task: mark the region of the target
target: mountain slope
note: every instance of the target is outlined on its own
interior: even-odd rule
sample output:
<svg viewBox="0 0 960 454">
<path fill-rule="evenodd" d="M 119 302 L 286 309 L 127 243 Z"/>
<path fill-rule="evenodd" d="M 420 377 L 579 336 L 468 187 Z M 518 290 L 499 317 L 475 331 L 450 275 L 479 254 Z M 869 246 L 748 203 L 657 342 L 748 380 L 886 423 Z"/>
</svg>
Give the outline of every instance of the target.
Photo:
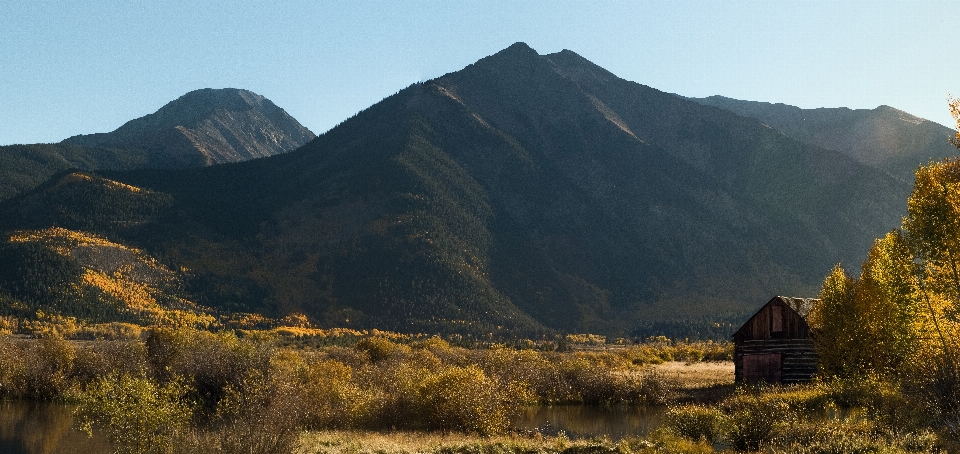
<svg viewBox="0 0 960 454">
<path fill-rule="evenodd" d="M 281 313 L 304 312 L 321 324 L 376 327 L 405 331 L 443 331 L 477 335 L 496 332 L 535 335 L 547 329 L 645 335 L 672 326 L 671 335 L 704 335 L 717 320 L 734 320 L 773 294 L 813 294 L 834 263 L 858 263 L 873 239 L 899 223 L 907 184 L 842 154 L 791 139 L 759 122 L 621 79 L 569 51 L 542 56 L 520 42 L 461 70 L 405 89 L 362 112 L 294 152 L 259 160 L 198 169 L 103 173 L 107 178 L 162 196 L 156 211 L 131 211 L 132 222 L 119 221 L 106 206 L 86 214 L 66 193 L 53 197 L 48 188 L 0 205 L 0 226 L 10 229 L 64 223 L 139 246 L 166 262 L 191 271 L 187 286 L 201 305 Z M 66 213 L 73 217 L 30 224 L 43 213 Z"/>
<path fill-rule="evenodd" d="M 913 182 L 913 173 L 919 165 L 955 155 L 958 151 L 948 140 L 956 134 L 951 129 L 885 105 L 872 109 L 825 108 L 805 109 L 787 105 L 737 100 L 720 96 L 712 96 L 707 98 L 691 99 L 703 104 L 722 108 L 740 115 L 758 119 L 791 137 L 829 149 L 840 151 L 863 163 L 883 170 L 908 182 Z"/>
<path fill-rule="evenodd" d="M 0 300 L 4 314 L 30 318 L 40 313 L 70 316 L 96 322 L 123 321 L 140 323 L 186 325 L 206 327 L 215 321 L 214 317 L 185 297 L 182 273 L 173 271 L 142 251 L 80 230 L 95 225 L 102 231 L 131 230 L 153 218 L 169 203 L 169 197 L 97 177 L 75 172 L 60 175 L 20 202 L 21 210 L 39 212 L 50 206 L 79 208 L 72 211 L 18 219 L 17 212 L 5 211 L 5 217 L 28 229 L 11 232 L 0 240 Z M 46 225 L 51 224 L 70 227 L 47 227 L 37 230 L 29 229 L 29 225 Z"/>
<path fill-rule="evenodd" d="M 0 202 L 22 192 L 36 187 L 58 172 L 73 168 L 117 170 L 145 167 L 148 161 L 144 153 L 139 151 L 108 148 L 91 148 L 68 144 L 33 144 L 29 145 L 18 145 L 0 146 Z"/>
</svg>

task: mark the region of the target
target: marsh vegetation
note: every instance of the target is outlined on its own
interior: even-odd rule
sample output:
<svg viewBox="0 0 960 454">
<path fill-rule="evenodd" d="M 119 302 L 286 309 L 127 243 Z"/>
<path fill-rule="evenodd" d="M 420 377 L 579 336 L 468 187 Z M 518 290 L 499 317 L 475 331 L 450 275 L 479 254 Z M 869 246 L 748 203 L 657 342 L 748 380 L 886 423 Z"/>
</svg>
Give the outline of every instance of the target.
<svg viewBox="0 0 960 454">
<path fill-rule="evenodd" d="M 69 402 L 76 406 L 73 425 L 111 441 L 118 452 L 194 453 L 205 452 L 311 453 L 412 452 L 463 453 L 524 452 L 616 452 L 620 453 L 754 451 L 794 453 L 868 452 L 951 452 L 954 438 L 938 418 L 931 418 L 931 403 L 881 375 L 823 380 L 796 386 L 734 387 L 729 364 L 733 350 L 729 343 L 675 342 L 661 338 L 634 345 L 603 344 L 601 339 L 571 336 L 562 342 L 549 341 L 457 346 L 442 338 L 391 333 L 307 330 L 235 331 L 212 332 L 187 328 L 121 329 L 102 326 L 101 332 L 115 334 L 95 339 L 66 339 L 54 329 L 31 338 L 13 335 L 0 337 L 0 390 L 4 398 Z M 658 407 L 660 425 L 615 436 L 580 437 L 544 427 L 522 428 L 515 424 L 521 414 L 542 404 L 589 406 L 593 408 Z M 91 338 L 89 329 L 80 337 Z"/>
<path fill-rule="evenodd" d="M 520 412 L 532 404 L 634 405 L 666 403 L 672 394 L 662 377 L 648 366 L 668 360 L 730 359 L 730 344 L 673 342 L 661 339 L 654 343 L 583 351 L 556 351 L 558 342 L 524 342 L 522 347 L 494 344 L 460 347 L 438 337 L 407 336 L 390 333 L 328 332 L 284 336 L 276 331 L 231 331 L 213 332 L 184 328 L 129 330 L 129 338 L 69 340 L 52 330 L 32 339 L 9 335 L 0 339 L 0 393 L 7 399 L 56 400 L 77 402 L 77 423 L 87 431 L 104 433 L 124 452 L 166 452 L 170 450 L 289 452 L 305 430 L 389 430 L 463 432 L 484 436 L 508 433 Z"/>
</svg>

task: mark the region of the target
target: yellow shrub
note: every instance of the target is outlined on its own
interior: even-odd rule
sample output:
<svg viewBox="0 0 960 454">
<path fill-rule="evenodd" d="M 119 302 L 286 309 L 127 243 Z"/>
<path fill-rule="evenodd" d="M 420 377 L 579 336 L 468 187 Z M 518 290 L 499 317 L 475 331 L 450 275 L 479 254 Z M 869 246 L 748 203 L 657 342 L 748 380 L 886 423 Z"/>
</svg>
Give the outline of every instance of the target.
<svg viewBox="0 0 960 454">
<path fill-rule="evenodd" d="M 510 410 L 498 395 L 496 386 L 477 365 L 464 368 L 456 367 L 445 368 L 437 373 L 428 375 L 420 387 L 420 397 L 425 415 L 431 427 L 444 430 L 464 430 L 487 434 L 502 432 L 508 428 Z"/>
</svg>

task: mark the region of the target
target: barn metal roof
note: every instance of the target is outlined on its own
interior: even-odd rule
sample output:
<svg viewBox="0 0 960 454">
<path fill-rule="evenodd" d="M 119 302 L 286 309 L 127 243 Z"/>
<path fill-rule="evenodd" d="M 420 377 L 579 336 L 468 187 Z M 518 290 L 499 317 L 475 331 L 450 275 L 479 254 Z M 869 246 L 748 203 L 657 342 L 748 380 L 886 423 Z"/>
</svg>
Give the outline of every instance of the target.
<svg viewBox="0 0 960 454">
<path fill-rule="evenodd" d="M 815 298 L 803 298 L 795 297 L 777 296 L 780 300 L 794 310 L 806 320 L 810 311 L 815 303 L 820 301 Z"/>
<path fill-rule="evenodd" d="M 753 318 L 757 316 L 763 308 L 778 300 L 796 312 L 806 321 L 811 310 L 814 304 L 818 303 L 820 300 L 816 298 L 804 298 L 796 297 L 776 296 L 759 308 L 733 335 L 735 338 Z"/>
</svg>

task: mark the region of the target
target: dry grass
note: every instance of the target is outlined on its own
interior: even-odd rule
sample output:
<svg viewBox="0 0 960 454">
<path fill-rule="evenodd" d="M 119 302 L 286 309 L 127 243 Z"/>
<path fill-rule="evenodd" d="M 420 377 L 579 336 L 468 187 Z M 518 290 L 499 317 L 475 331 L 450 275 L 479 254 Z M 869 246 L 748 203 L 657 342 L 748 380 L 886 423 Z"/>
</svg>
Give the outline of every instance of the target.
<svg viewBox="0 0 960 454">
<path fill-rule="evenodd" d="M 534 436 L 506 435 L 479 437 L 475 434 L 452 432 L 447 433 L 398 431 L 384 432 L 358 431 L 314 431 L 304 433 L 300 439 L 300 446 L 293 452 L 300 454 L 390 454 L 481 452 L 539 452 L 543 453 L 560 452 L 568 448 L 592 444 L 590 440 L 570 440 L 563 436 L 550 436 L 538 435 Z M 607 440 L 607 444 L 614 444 Z"/>
<path fill-rule="evenodd" d="M 676 361 L 672 361 L 650 366 L 654 372 L 660 375 L 671 388 L 682 389 L 692 389 L 713 387 L 719 385 L 734 385 L 734 363 L 730 361 L 689 363 Z"/>
<path fill-rule="evenodd" d="M 676 403 L 688 403 L 715 404 L 730 396 L 735 391 L 734 374 L 734 363 L 730 361 L 706 362 L 686 362 L 673 361 L 660 364 L 648 366 L 653 373 L 660 377 L 667 392 L 666 401 Z"/>
<path fill-rule="evenodd" d="M 478 437 L 460 433 L 441 433 L 400 431 L 394 432 L 336 431 L 318 431 L 305 433 L 301 438 L 301 445 L 298 453 L 356 454 L 363 453 L 382 453 L 386 454 L 403 453 L 413 453 L 438 450 L 437 448 L 475 443 Z"/>
</svg>

